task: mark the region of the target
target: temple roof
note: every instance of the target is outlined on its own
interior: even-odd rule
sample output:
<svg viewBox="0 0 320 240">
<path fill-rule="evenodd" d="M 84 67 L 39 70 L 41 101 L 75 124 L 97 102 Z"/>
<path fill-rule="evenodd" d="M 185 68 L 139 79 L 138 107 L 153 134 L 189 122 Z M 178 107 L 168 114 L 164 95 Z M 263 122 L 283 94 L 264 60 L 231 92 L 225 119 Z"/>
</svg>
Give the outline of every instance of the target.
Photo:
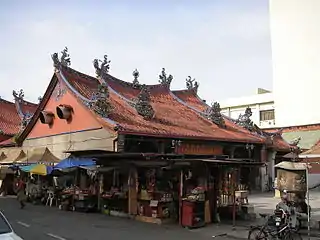
<svg viewBox="0 0 320 240">
<path fill-rule="evenodd" d="M 318 140 L 310 149 L 302 153 L 301 155 L 319 155 L 320 153 L 320 140 Z"/>
<path fill-rule="evenodd" d="M 256 128 L 248 116 L 242 116 L 242 119 L 234 120 L 222 115 L 219 104 L 209 106 L 197 96 L 197 91 L 199 84 L 189 76 L 187 83 L 188 90 L 170 91 L 170 84 L 173 78 L 171 75 L 166 75 L 164 68 L 159 77 L 160 84 L 152 85 L 141 85 L 138 80 L 139 73 L 135 70 L 134 75 L 134 80 L 132 83 L 120 80 L 108 74 L 109 62 L 106 55 L 104 61 L 94 60 L 94 65 L 98 78 L 87 75 L 70 68 L 70 59 L 66 48 L 62 53 L 61 61 L 56 54 L 52 55 L 56 71 L 43 98 L 33 118 L 19 138 L 19 141 L 23 141 L 34 125 L 53 92 L 58 82 L 76 96 L 79 101 L 93 113 L 105 128 L 119 133 L 146 136 L 188 139 L 198 139 L 214 141 L 236 142 L 266 144 L 272 134 L 265 134 L 261 130 Z M 288 150 L 291 146 L 283 140 L 280 136 L 274 137 L 271 144 L 276 144 L 275 148 Z M 253 131 L 240 123 L 248 120 L 256 131 Z M 100 111 L 97 111 L 97 103 L 99 104 Z M 100 109 L 102 105 L 105 109 Z"/>
<path fill-rule="evenodd" d="M 192 107 L 193 107 L 200 111 L 206 111 L 209 106 L 203 101 L 205 100 L 200 99 L 196 92 L 192 89 L 186 89 L 182 90 L 175 90 L 171 92 L 174 94 L 174 95 L 185 103 Z"/>
<path fill-rule="evenodd" d="M 109 97 L 114 110 L 108 115 L 108 123 L 112 122 L 120 127 L 119 132 L 131 134 L 166 137 L 187 138 L 213 140 L 237 142 L 246 142 L 263 143 L 263 139 L 255 134 L 252 134 L 228 120 L 227 124 L 227 129 L 221 128 L 176 99 L 170 90 L 161 84 L 149 86 L 151 101 L 152 106 L 155 112 L 154 118 L 150 120 L 145 119 L 137 113 L 136 109 L 132 105 L 139 94 L 140 90 L 135 88 L 130 84 L 107 75 L 106 82 L 109 87 L 110 94 Z M 61 80 L 67 82 L 77 97 L 91 99 L 100 84 L 98 79 L 90 77 L 70 68 L 64 67 L 59 71 Z"/>
<path fill-rule="evenodd" d="M 4 135 L 12 136 L 18 133 L 21 129 L 21 124 L 23 119 L 26 114 L 28 115 L 28 114 L 32 115 L 35 111 L 37 107 L 37 105 L 22 99 L 19 101 L 15 101 L 15 103 L 2 99 L 0 99 L 0 133 Z"/>
</svg>

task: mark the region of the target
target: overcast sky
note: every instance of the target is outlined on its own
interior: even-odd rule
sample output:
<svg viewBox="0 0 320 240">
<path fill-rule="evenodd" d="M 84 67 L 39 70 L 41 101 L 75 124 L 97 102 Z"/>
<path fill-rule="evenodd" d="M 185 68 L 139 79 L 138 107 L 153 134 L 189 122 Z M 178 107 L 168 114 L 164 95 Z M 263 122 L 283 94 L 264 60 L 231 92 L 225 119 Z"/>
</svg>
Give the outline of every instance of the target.
<svg viewBox="0 0 320 240">
<path fill-rule="evenodd" d="M 254 94 L 257 87 L 272 88 L 271 56 L 268 17 L 268 0 L 262 0 L 130 0 L 78 1 L 74 0 L 62 1 L 2 0 L 0 11 L 0 97 L 12 100 L 12 90 L 24 89 L 26 99 L 34 101 L 44 93 L 53 73 L 53 68 L 50 54 L 61 50 L 67 45 L 69 49 L 73 68 L 90 75 L 94 75 L 92 60 L 96 58 L 103 58 L 103 54 L 108 54 L 111 61 L 110 74 L 123 80 L 132 81 L 132 71 L 137 67 L 140 73 L 140 82 L 151 84 L 158 82 L 158 76 L 163 66 L 173 76 L 172 89 L 181 89 L 185 87 L 185 79 L 189 74 L 200 82 L 199 95 L 209 101 Z"/>
</svg>

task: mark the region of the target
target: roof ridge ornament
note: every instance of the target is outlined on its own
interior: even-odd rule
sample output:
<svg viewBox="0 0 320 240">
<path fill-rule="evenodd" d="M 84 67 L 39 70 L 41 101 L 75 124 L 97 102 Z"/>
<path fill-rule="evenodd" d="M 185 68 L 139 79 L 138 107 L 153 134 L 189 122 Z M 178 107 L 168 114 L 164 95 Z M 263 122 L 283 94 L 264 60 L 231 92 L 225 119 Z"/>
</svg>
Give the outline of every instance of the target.
<svg viewBox="0 0 320 240">
<path fill-rule="evenodd" d="M 139 115 L 141 115 L 144 119 L 149 120 L 150 120 L 154 117 L 155 113 L 155 112 L 151 104 L 151 99 L 149 90 L 147 86 L 145 85 L 143 85 L 141 89 L 141 91 L 138 96 L 135 104 L 135 108 Z"/>
<path fill-rule="evenodd" d="M 221 113 L 221 108 L 219 103 L 218 102 L 214 102 L 211 106 L 209 110 L 209 114 L 208 116 L 211 121 L 217 125 L 222 128 L 226 128 L 225 120 L 224 119 L 222 114 Z"/>
<path fill-rule="evenodd" d="M 294 146 L 298 146 L 299 142 L 300 144 L 301 138 L 300 136 L 299 136 L 295 138 L 290 141 L 290 145 Z"/>
<path fill-rule="evenodd" d="M 167 76 L 165 69 L 166 68 L 162 68 L 161 74 L 159 76 L 159 82 L 162 86 L 163 85 L 167 87 L 170 87 L 170 85 L 173 79 L 173 76 L 170 74 Z"/>
<path fill-rule="evenodd" d="M 198 92 L 199 84 L 194 77 L 193 80 L 191 76 L 188 76 L 186 79 L 186 86 L 188 90 L 193 90 L 197 93 Z"/>
<path fill-rule="evenodd" d="M 134 78 L 134 79 L 132 83 L 134 88 L 138 89 L 141 86 L 138 79 L 140 75 L 139 71 L 136 69 L 135 69 L 132 74 Z"/>
<path fill-rule="evenodd" d="M 106 83 L 103 83 L 99 84 L 97 92 L 93 95 L 92 100 L 95 100 L 89 104 L 90 109 L 92 109 L 95 113 L 99 115 L 103 118 L 107 118 L 113 110 L 109 97 L 109 92 L 108 87 Z"/>
<path fill-rule="evenodd" d="M 27 126 L 31 120 L 33 116 L 34 115 L 29 112 L 27 112 L 24 114 L 23 115 L 20 126 L 20 130 L 23 131 Z"/>
<path fill-rule="evenodd" d="M 22 102 L 24 99 L 25 94 L 24 96 L 24 91 L 25 90 L 21 89 L 17 91 L 13 90 L 12 94 L 13 94 L 14 99 L 20 101 L 18 102 Z"/>
<path fill-rule="evenodd" d="M 70 54 L 68 52 L 68 48 L 66 47 L 61 51 L 61 55 L 60 60 L 58 53 L 54 53 L 51 55 L 52 61 L 53 59 L 53 64 L 56 69 L 59 69 L 61 65 L 62 66 L 69 67 L 71 64 Z"/>
<path fill-rule="evenodd" d="M 97 78 L 103 81 L 106 81 L 107 75 L 109 73 L 111 60 L 108 60 L 108 55 L 104 55 L 104 57 L 103 61 L 99 59 L 94 59 L 93 62 L 93 66 L 94 66 Z M 100 62 L 101 64 L 98 63 Z"/>
<path fill-rule="evenodd" d="M 248 106 L 246 109 L 244 114 L 240 114 L 236 122 L 238 125 L 243 127 L 252 132 L 253 131 L 255 130 L 255 126 L 252 120 L 250 119 L 252 115 L 252 111 L 250 107 Z"/>
</svg>

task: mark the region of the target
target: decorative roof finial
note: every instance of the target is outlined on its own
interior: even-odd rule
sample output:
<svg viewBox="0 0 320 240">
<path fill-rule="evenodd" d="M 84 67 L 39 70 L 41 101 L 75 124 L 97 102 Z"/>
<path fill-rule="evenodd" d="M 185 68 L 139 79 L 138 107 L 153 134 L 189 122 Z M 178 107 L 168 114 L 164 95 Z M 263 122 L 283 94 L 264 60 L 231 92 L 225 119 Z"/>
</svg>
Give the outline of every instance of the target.
<svg viewBox="0 0 320 240">
<path fill-rule="evenodd" d="M 43 97 L 41 96 L 38 97 L 38 102 L 40 103 L 42 101 Z"/>
<path fill-rule="evenodd" d="M 141 92 L 139 94 L 135 105 L 135 109 L 136 109 L 139 115 L 141 115 L 144 119 L 149 120 L 150 120 L 154 117 L 155 113 L 155 112 L 150 102 L 151 102 L 150 94 L 148 89 L 146 85 L 143 85 L 142 88 Z"/>
<path fill-rule="evenodd" d="M 170 85 L 173 79 L 173 77 L 170 73 L 168 77 L 165 71 L 165 68 L 162 68 L 161 74 L 159 76 L 159 83 L 165 86 L 170 87 Z"/>
<path fill-rule="evenodd" d="M 136 88 L 138 88 L 140 85 L 138 78 L 139 78 L 140 74 L 138 70 L 136 69 L 135 69 L 132 74 L 133 74 L 134 79 L 133 82 L 133 86 Z"/>
<path fill-rule="evenodd" d="M 297 146 L 298 146 L 299 142 L 300 144 L 301 139 L 300 135 L 299 137 L 295 138 L 291 141 L 290 140 L 290 145 Z"/>
<path fill-rule="evenodd" d="M 25 95 L 24 96 L 24 92 L 23 89 L 20 89 L 20 90 L 16 92 L 17 91 L 13 90 L 13 95 L 15 100 L 22 101 L 23 100 Z"/>
<path fill-rule="evenodd" d="M 66 46 L 62 52 L 61 50 L 61 58 L 59 59 L 58 53 L 55 53 L 51 55 L 54 65 L 54 67 L 58 69 L 61 66 L 69 67 L 71 64 L 70 56 L 68 52 L 68 48 Z"/>
<path fill-rule="evenodd" d="M 108 60 L 108 56 L 106 55 L 104 55 L 104 59 L 103 61 L 98 59 L 94 59 L 93 64 L 96 71 L 97 78 L 99 78 L 101 80 L 105 81 L 110 68 L 110 60 Z M 99 62 L 101 63 L 99 67 Z"/>
<path fill-rule="evenodd" d="M 34 115 L 28 112 L 26 112 L 23 116 L 21 120 L 20 127 L 20 129 L 21 131 L 25 129 L 29 123 L 33 116 Z"/>
<path fill-rule="evenodd" d="M 253 122 L 250 118 L 252 115 L 252 111 L 250 107 L 248 106 L 246 109 L 244 115 L 240 114 L 237 120 L 236 121 L 237 124 L 245 128 L 250 131 L 254 131 L 255 130 L 255 126 Z"/>
<path fill-rule="evenodd" d="M 96 92 L 92 98 L 92 100 L 96 100 L 95 101 L 91 103 L 89 107 L 97 114 L 104 118 L 108 117 L 111 112 L 112 112 L 113 108 L 110 101 L 109 96 L 109 92 L 108 87 L 106 83 L 101 83 L 103 84 L 99 84 L 97 92 Z"/>
<path fill-rule="evenodd" d="M 194 77 L 192 80 L 191 76 L 188 76 L 186 80 L 186 86 L 188 90 L 194 90 L 196 93 L 198 90 L 199 84 L 195 79 Z"/>
<path fill-rule="evenodd" d="M 214 102 L 211 107 L 209 111 L 209 119 L 214 123 L 220 127 L 225 128 L 226 128 L 225 120 L 224 119 L 221 113 L 221 108 L 219 103 L 218 102 Z"/>
</svg>

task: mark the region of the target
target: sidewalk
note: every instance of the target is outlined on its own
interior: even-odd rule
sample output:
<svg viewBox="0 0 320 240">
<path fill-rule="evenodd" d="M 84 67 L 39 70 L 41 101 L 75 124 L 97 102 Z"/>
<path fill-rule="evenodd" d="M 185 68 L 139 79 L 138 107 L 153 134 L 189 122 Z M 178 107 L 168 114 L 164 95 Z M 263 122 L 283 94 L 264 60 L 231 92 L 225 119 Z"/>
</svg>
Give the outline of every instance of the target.
<svg viewBox="0 0 320 240">
<path fill-rule="evenodd" d="M 200 234 L 205 237 L 215 238 L 219 239 L 221 237 L 225 237 L 242 240 L 247 239 L 248 239 L 248 234 L 249 228 L 241 227 L 236 227 L 234 230 L 231 225 L 218 224 L 214 224 L 210 225 L 207 225 L 207 226 L 203 228 L 189 230 L 193 232 Z"/>
<path fill-rule="evenodd" d="M 226 237 L 241 240 L 247 240 L 250 228 L 250 223 L 246 226 L 237 226 L 233 229 L 232 225 L 220 224 L 213 224 L 211 225 L 207 225 L 206 227 L 202 228 L 189 230 L 189 231 L 200 234 L 205 237 L 215 238 L 219 239 L 221 237 Z M 310 236 L 319 239 L 320 237 L 320 231 L 317 231 L 313 230 L 310 232 Z M 303 236 L 307 236 L 308 234 L 307 230 L 303 229 L 299 233 Z"/>
</svg>

